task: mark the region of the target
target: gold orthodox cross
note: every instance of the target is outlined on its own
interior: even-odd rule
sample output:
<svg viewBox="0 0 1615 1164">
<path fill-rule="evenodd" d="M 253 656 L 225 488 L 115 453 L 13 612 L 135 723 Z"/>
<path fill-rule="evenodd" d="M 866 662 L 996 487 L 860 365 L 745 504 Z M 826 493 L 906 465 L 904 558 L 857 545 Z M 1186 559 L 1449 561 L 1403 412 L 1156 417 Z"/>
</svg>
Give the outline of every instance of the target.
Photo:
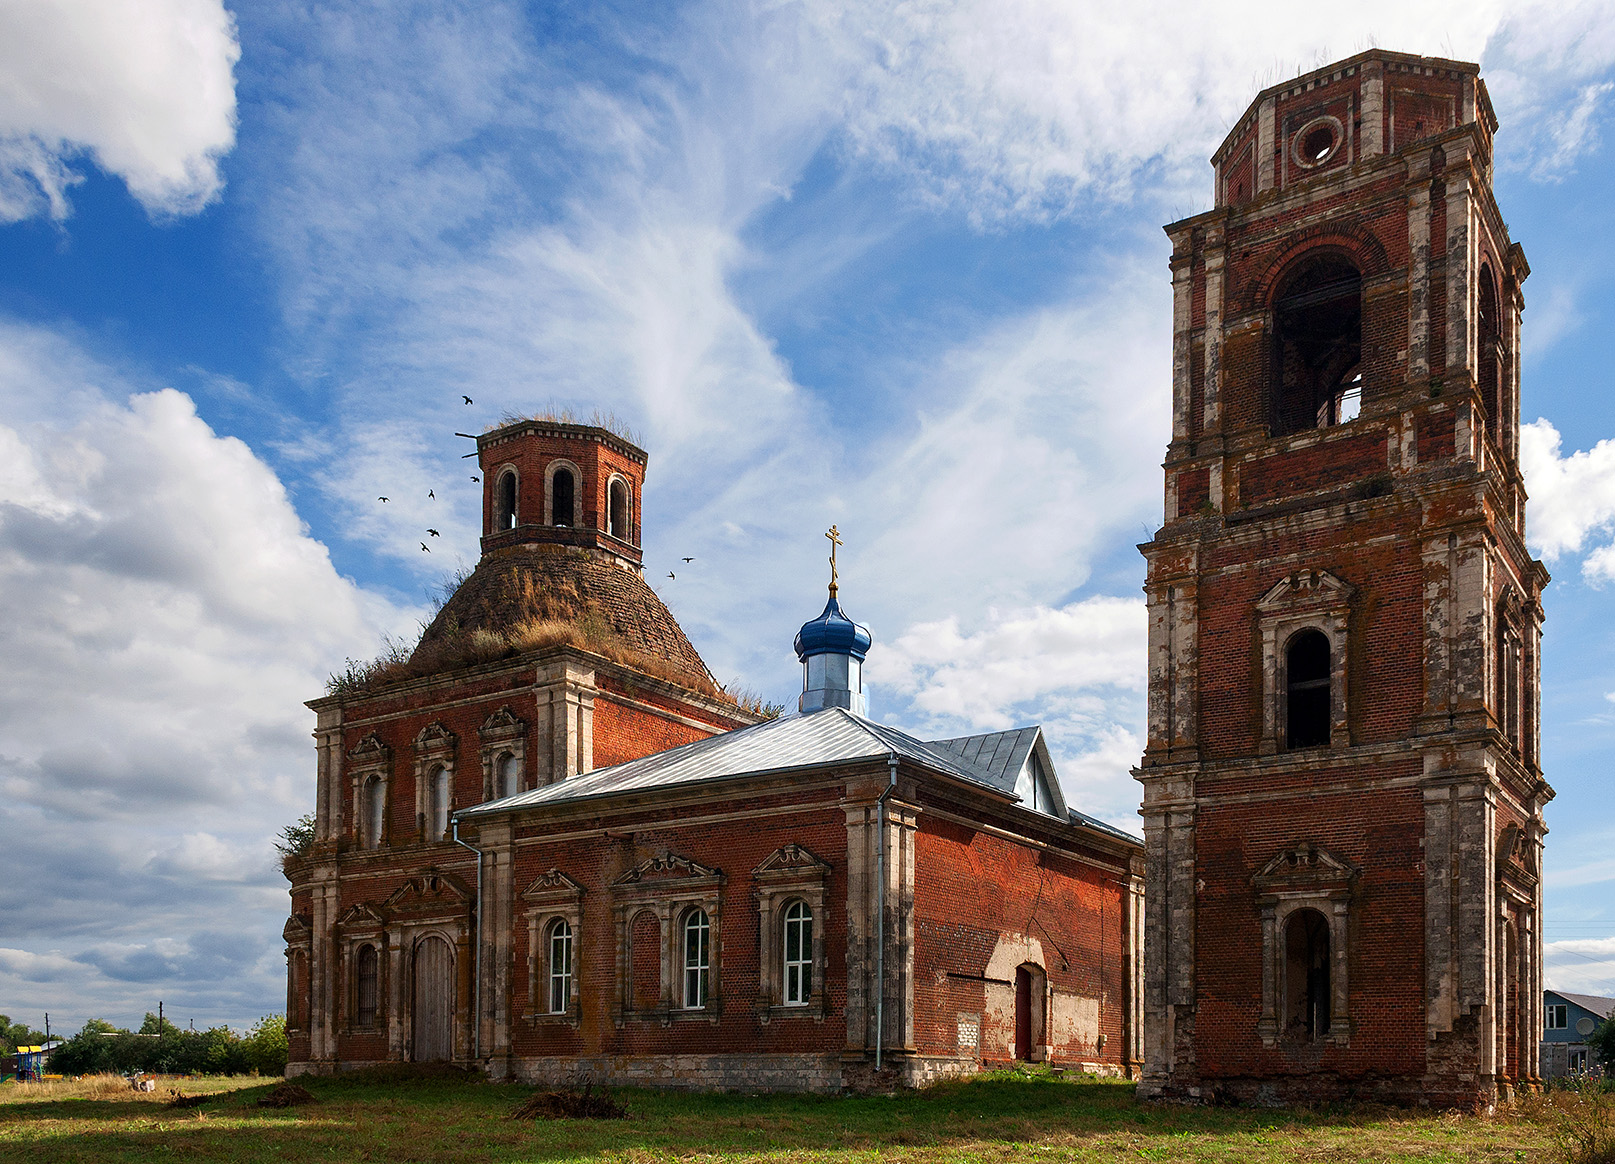
<svg viewBox="0 0 1615 1164">
<path fill-rule="evenodd" d="M 842 544 L 837 527 L 833 524 L 825 535 L 832 545 L 829 561 L 831 569 L 831 579 L 829 588 L 832 595 L 837 592 L 838 576 L 836 558 L 836 549 Z"/>
</svg>

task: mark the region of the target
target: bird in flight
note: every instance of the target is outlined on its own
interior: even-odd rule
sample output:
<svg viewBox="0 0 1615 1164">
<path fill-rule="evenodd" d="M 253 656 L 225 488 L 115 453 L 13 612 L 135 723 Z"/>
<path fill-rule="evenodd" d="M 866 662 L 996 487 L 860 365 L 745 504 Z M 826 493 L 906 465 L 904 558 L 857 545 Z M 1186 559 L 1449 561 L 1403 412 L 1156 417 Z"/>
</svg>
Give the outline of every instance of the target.
<svg viewBox="0 0 1615 1164">
<path fill-rule="evenodd" d="M 436 530 L 429 527 L 427 531 L 430 536 L 437 537 L 442 535 Z"/>
<path fill-rule="evenodd" d="M 471 405 L 474 403 L 471 397 L 467 395 L 461 395 L 465 405 Z"/>
<path fill-rule="evenodd" d="M 470 478 L 471 481 L 475 483 L 480 483 L 480 477 L 472 475 Z"/>
<path fill-rule="evenodd" d="M 694 561 L 693 557 L 684 557 L 682 560 L 686 563 L 690 563 Z"/>
<path fill-rule="evenodd" d="M 428 497 L 434 499 L 435 499 L 435 492 L 429 488 Z"/>
<path fill-rule="evenodd" d="M 377 500 L 384 503 L 389 501 L 389 498 L 385 496 L 379 496 Z"/>
<path fill-rule="evenodd" d="M 666 575 L 670 579 L 675 579 L 675 573 L 670 572 Z"/>
<path fill-rule="evenodd" d="M 420 545 L 421 550 L 425 552 L 431 552 L 428 546 L 423 542 Z"/>
</svg>

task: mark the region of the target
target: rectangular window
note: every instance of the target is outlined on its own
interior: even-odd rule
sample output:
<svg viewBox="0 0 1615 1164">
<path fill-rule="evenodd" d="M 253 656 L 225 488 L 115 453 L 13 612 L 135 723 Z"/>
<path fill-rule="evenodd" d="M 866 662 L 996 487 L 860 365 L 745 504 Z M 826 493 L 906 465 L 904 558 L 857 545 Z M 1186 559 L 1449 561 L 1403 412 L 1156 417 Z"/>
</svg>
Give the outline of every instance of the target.
<svg viewBox="0 0 1615 1164">
<path fill-rule="evenodd" d="M 812 986 L 812 916 L 805 903 L 797 901 L 786 910 L 784 925 L 784 1001 L 786 1005 L 798 1006 L 809 1004 Z"/>
<path fill-rule="evenodd" d="M 572 964 L 572 930 L 565 921 L 557 921 L 551 929 L 550 943 L 549 1012 L 553 1014 L 564 1014 L 570 1004 Z"/>
<path fill-rule="evenodd" d="M 1588 1051 L 1584 1049 L 1570 1051 L 1568 1055 L 1568 1071 L 1573 1074 L 1585 1074 L 1588 1069 Z"/>
<path fill-rule="evenodd" d="M 705 912 L 696 909 L 688 915 L 684 929 L 685 942 L 684 959 L 684 1006 L 688 1009 L 698 1009 L 707 1006 L 709 986 L 710 958 L 710 924 Z"/>
<path fill-rule="evenodd" d="M 1567 1029 L 1568 1025 L 1567 1016 L 1567 1006 L 1563 1004 L 1548 1004 L 1545 1009 L 1545 1027 L 1549 1030 L 1558 1030 Z"/>
</svg>

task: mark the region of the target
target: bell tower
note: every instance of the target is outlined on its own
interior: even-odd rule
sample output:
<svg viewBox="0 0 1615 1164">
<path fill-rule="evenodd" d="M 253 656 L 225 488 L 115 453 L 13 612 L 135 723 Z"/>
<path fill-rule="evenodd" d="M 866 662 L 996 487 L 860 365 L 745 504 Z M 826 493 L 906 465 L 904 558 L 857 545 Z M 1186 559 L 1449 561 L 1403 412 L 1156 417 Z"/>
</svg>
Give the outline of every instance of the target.
<svg viewBox="0 0 1615 1164">
<path fill-rule="evenodd" d="M 1498 211 L 1491 188 L 1494 117 L 1477 65 L 1371 50 L 1261 92 L 1214 155 L 1215 209 L 1169 226 L 1174 300 L 1172 435 L 1165 461 L 1165 523 L 1146 545 L 1149 628 L 1148 743 L 1138 769 L 1148 858 L 1144 1097 L 1251 1100 L 1356 1097 L 1445 1105 L 1487 1101 L 1536 1079 L 1541 1016 L 1541 858 L 1548 787 L 1538 760 L 1540 597 L 1548 573 L 1524 548 L 1524 491 L 1518 463 L 1519 324 L 1528 265 Z"/>
</svg>

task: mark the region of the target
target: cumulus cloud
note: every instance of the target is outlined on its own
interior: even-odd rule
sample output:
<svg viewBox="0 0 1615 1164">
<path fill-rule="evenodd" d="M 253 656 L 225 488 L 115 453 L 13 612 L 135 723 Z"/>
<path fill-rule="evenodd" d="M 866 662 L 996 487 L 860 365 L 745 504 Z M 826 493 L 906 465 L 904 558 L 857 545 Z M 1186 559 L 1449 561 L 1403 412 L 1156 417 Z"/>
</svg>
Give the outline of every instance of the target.
<svg viewBox="0 0 1615 1164">
<path fill-rule="evenodd" d="M 1527 532 L 1535 549 L 1550 563 L 1568 553 L 1580 553 L 1588 540 L 1608 533 L 1615 525 L 1615 439 L 1604 439 L 1588 449 L 1562 454 L 1562 435 L 1552 423 L 1542 418 L 1522 426 L 1520 436 L 1521 463 L 1527 486 L 1529 514 Z M 1594 547 L 1583 561 L 1583 575 L 1593 582 L 1615 579 L 1615 544 Z"/>
<path fill-rule="evenodd" d="M 0 622 L 0 826 L 11 856 L 31 877 L 0 880 L 0 902 L 12 951 L 0 969 L 37 985 L 10 985 L 15 1001 L 66 1011 L 124 996 L 101 990 L 109 978 L 161 983 L 181 970 L 199 982 L 226 963 L 236 968 L 193 996 L 217 1018 L 246 1021 L 279 995 L 271 964 L 260 965 L 287 906 L 269 844 L 277 828 L 310 808 L 313 780 L 306 708 L 335 659 L 372 653 L 381 633 L 408 619 L 335 573 L 324 547 L 309 537 L 274 472 L 239 441 L 213 433 L 187 396 L 116 371 L 58 333 L 0 321 L 0 607 L 24 614 Z"/>
<path fill-rule="evenodd" d="M 86 154 L 104 171 L 121 178 L 147 211 L 163 216 L 194 213 L 216 196 L 222 185 L 218 161 L 235 144 L 235 69 L 240 53 L 234 22 L 220 0 L 79 0 L 75 3 L 25 0 L 0 7 L 0 223 L 45 214 L 60 220 L 70 213 L 68 190 L 81 179 L 74 164 Z"/>
</svg>

